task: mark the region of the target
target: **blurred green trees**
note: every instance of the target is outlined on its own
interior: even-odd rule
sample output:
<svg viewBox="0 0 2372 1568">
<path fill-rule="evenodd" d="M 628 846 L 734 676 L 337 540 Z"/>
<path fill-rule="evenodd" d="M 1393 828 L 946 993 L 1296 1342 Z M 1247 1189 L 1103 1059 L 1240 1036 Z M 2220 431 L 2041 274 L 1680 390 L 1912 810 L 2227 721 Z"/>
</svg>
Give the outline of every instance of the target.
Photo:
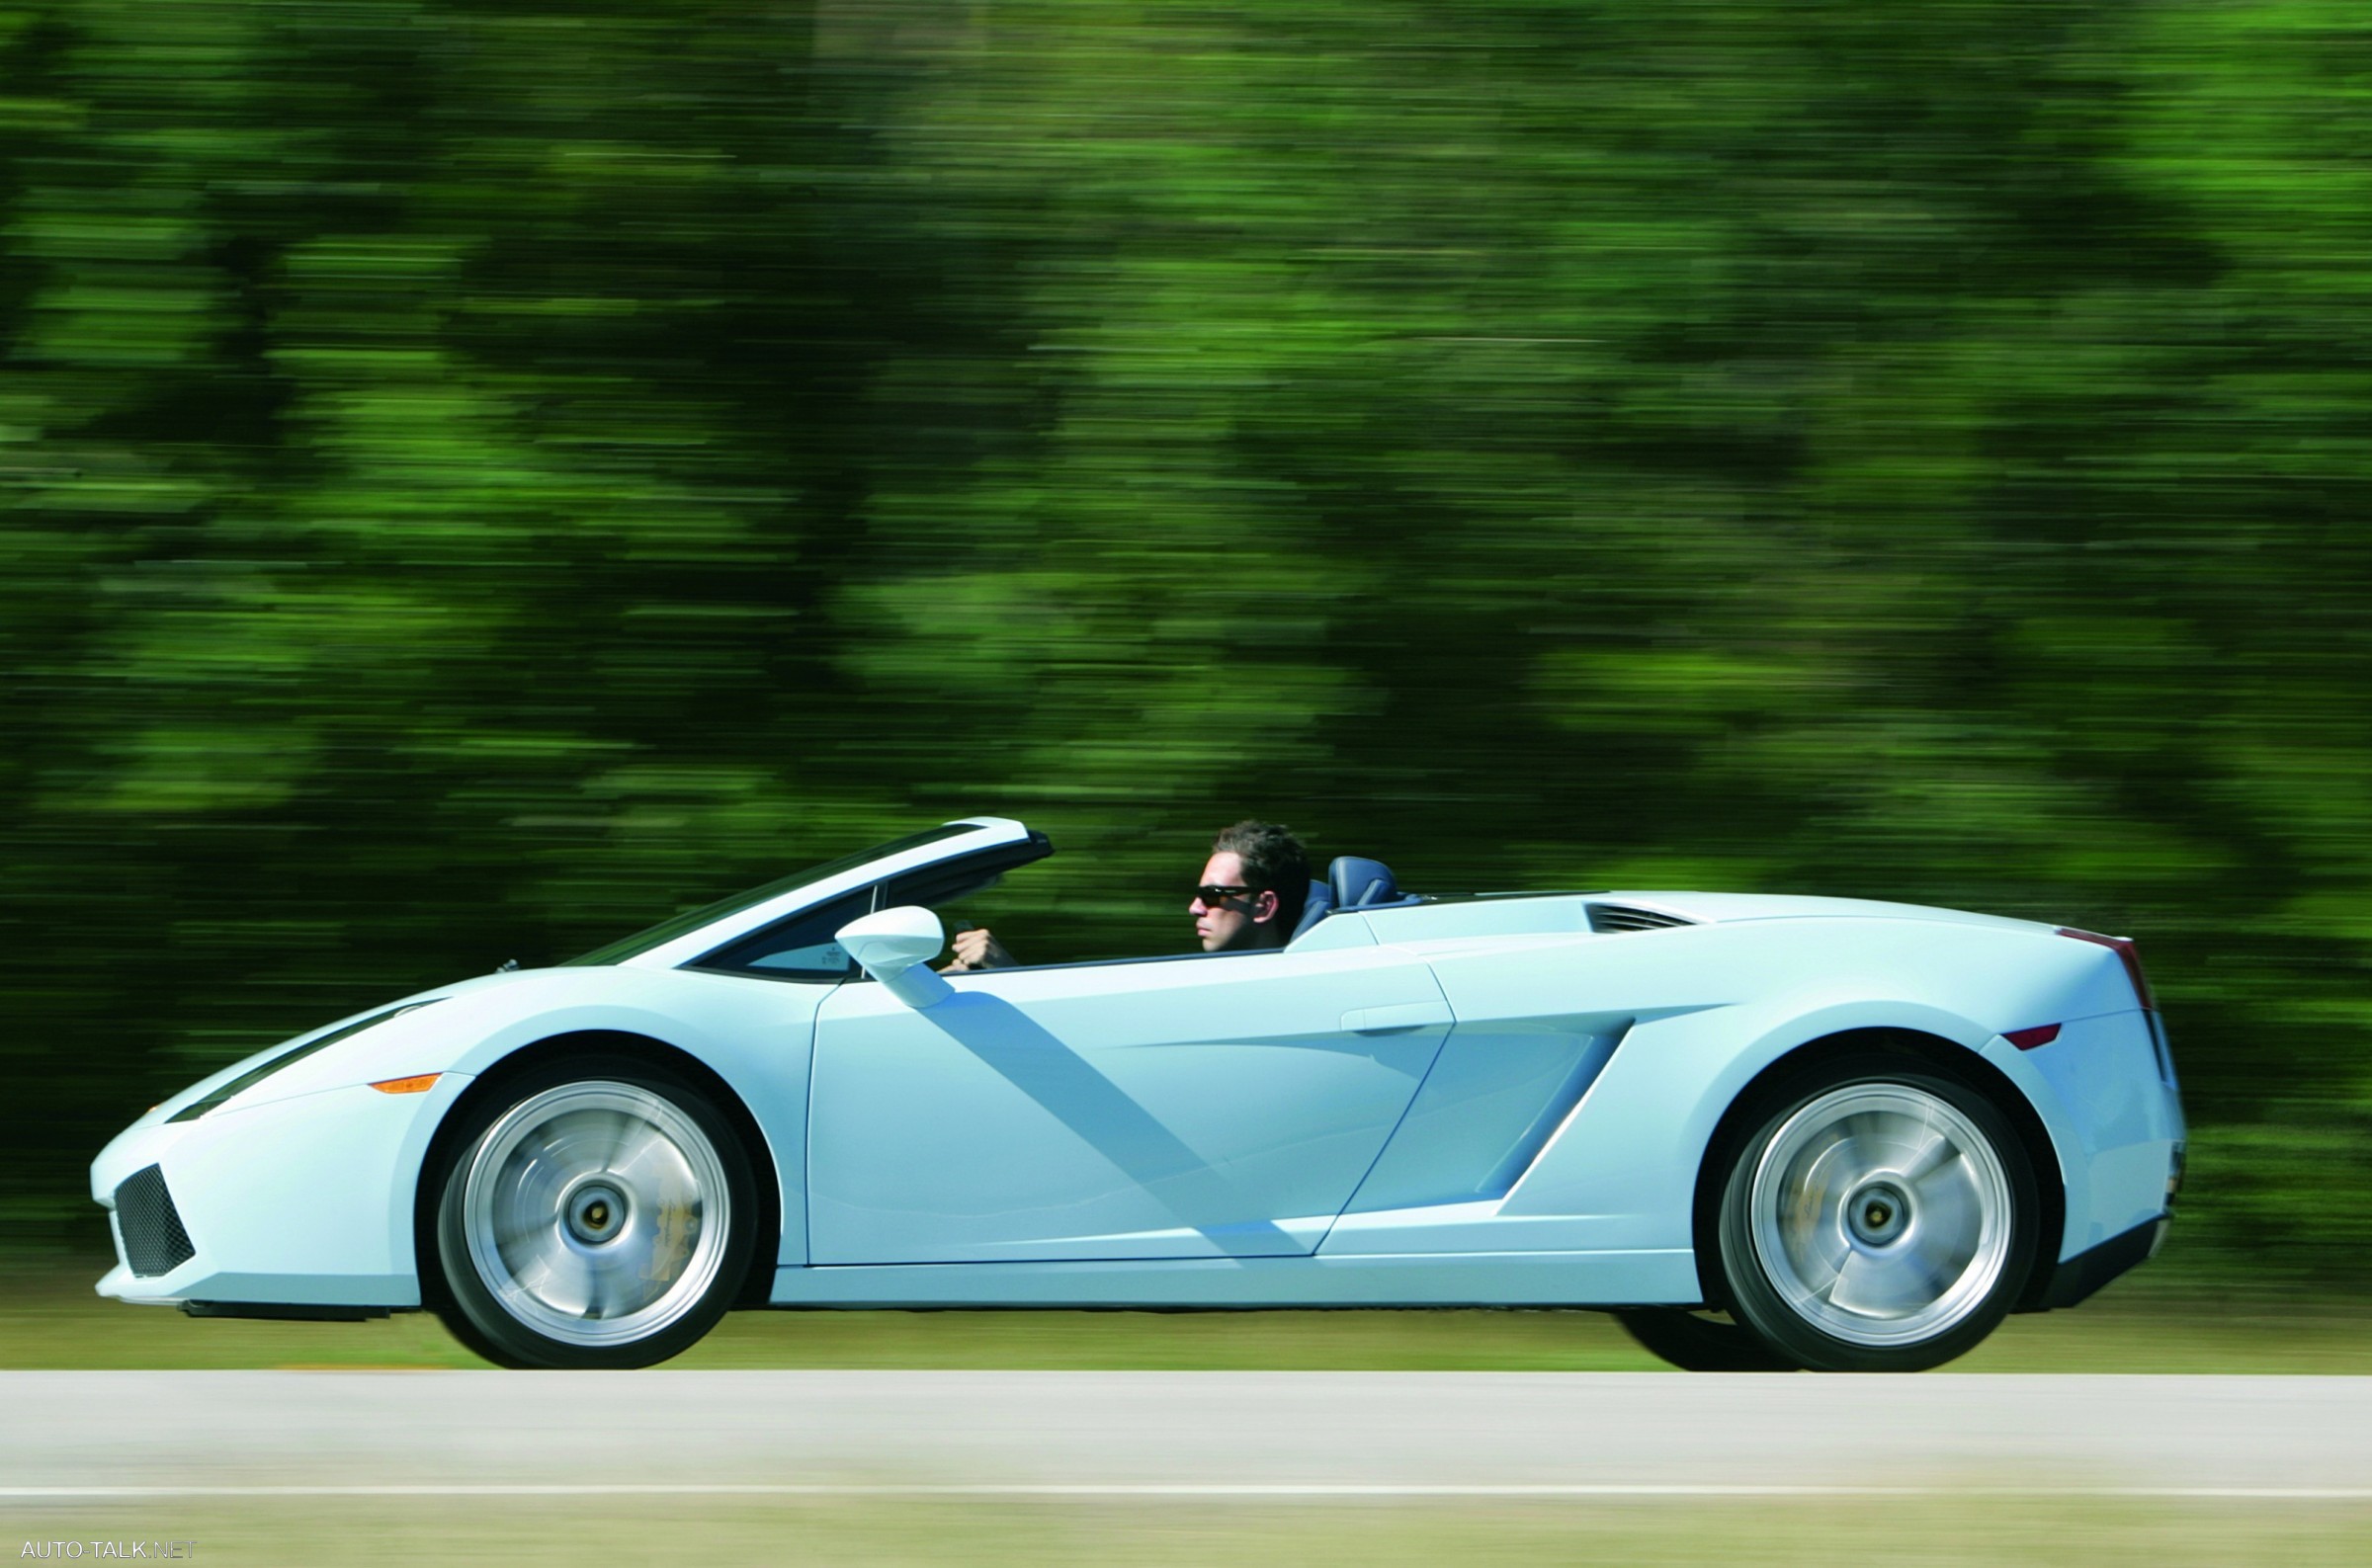
<svg viewBox="0 0 2372 1568">
<path fill-rule="evenodd" d="M 11 696 L 0 762 L 0 1041 L 14 1080 L 0 1211 L 13 1225 L 91 1224 L 80 1172 L 97 1144 L 160 1093 L 274 1038 L 454 974 L 563 956 L 688 903 L 945 815 L 1022 814 L 1067 849 L 996 920 L 1018 948 L 1161 950 L 1212 828 L 1252 811 L 1395 864 L 1414 887 L 1698 885 L 1905 897 L 2134 933 L 2154 966 L 2198 1124 L 2186 1251 L 2280 1282 L 2372 1280 L 2372 15 L 2341 0 L 1976 0 L 1899 8 L 1848 0 L 1266 0 L 1258 5 L 551 0 L 44 0 L 0 5 L 0 658 Z"/>
</svg>

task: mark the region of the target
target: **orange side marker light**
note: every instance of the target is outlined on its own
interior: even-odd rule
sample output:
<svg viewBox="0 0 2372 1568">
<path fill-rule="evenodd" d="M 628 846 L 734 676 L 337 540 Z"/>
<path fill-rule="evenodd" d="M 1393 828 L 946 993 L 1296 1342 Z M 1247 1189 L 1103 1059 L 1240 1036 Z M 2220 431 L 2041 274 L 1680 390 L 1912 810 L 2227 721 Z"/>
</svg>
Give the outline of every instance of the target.
<svg viewBox="0 0 2372 1568">
<path fill-rule="evenodd" d="M 416 1094 L 425 1092 L 432 1088 L 441 1076 L 440 1072 L 425 1074 L 374 1082 L 369 1086 L 382 1093 L 392 1095 Z"/>
</svg>

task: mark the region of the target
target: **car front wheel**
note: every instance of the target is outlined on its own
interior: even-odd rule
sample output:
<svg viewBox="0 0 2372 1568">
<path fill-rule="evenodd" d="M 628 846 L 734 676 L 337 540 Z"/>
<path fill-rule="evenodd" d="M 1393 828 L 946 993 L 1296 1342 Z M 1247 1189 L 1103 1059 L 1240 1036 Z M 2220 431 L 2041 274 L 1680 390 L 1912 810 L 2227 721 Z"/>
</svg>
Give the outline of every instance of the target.
<svg viewBox="0 0 2372 1568">
<path fill-rule="evenodd" d="M 488 1359 L 510 1366 L 625 1368 L 648 1365 L 678 1355 L 706 1334 L 728 1308 L 749 1266 L 756 1210 L 749 1163 L 723 1116 L 696 1089 L 639 1061 L 621 1060 L 547 1065 L 478 1105 L 446 1169 L 438 1210 L 437 1249 L 457 1336 Z"/>
<path fill-rule="evenodd" d="M 1736 1156 L 1720 1202 L 1720 1258 L 1734 1313 L 1777 1354 L 1804 1367 L 1831 1370 L 1919 1370 L 1946 1362 L 1973 1348 L 1997 1326 L 2028 1279 L 2039 1241 L 2036 1179 L 2015 1130 L 1986 1095 L 1955 1079 L 1882 1058 L 1838 1067 L 1782 1095 Z"/>
</svg>

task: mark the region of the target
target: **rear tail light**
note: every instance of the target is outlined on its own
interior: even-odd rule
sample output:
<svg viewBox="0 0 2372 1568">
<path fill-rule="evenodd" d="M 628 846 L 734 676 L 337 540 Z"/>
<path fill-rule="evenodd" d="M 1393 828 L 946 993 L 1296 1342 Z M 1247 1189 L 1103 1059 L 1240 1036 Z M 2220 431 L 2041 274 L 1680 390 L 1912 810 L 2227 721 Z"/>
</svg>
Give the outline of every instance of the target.
<svg viewBox="0 0 2372 1568">
<path fill-rule="evenodd" d="M 2072 928 L 2058 928 L 2057 935 L 2107 947 L 2117 953 L 2124 967 L 2139 1005 L 2146 1011 L 2157 1012 L 2155 998 L 2138 955 L 2137 945 L 2129 938 L 2107 936 Z"/>
</svg>

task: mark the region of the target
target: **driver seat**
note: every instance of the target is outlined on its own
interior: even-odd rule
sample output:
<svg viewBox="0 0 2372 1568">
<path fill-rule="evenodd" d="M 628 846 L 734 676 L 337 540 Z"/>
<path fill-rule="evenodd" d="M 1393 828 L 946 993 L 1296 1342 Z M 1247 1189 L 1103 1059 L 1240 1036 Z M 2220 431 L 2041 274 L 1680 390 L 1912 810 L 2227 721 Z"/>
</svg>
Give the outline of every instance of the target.
<svg viewBox="0 0 2372 1568">
<path fill-rule="evenodd" d="M 1309 883 L 1302 912 L 1289 941 L 1297 940 L 1316 925 L 1332 911 L 1333 905 L 1331 892 L 1326 882 L 1312 878 Z"/>
<path fill-rule="evenodd" d="M 1332 909 L 1366 909 L 1409 905 L 1424 901 L 1417 895 L 1401 893 L 1389 867 L 1379 861 L 1358 857 L 1345 856 L 1335 859 L 1329 867 L 1328 884 Z"/>
<path fill-rule="evenodd" d="M 1290 940 L 1298 939 L 1337 910 L 1403 906 L 1424 902 L 1420 895 L 1400 893 L 1390 867 L 1370 858 L 1338 857 L 1330 866 L 1327 880 L 1311 880 L 1304 909 Z"/>
</svg>

